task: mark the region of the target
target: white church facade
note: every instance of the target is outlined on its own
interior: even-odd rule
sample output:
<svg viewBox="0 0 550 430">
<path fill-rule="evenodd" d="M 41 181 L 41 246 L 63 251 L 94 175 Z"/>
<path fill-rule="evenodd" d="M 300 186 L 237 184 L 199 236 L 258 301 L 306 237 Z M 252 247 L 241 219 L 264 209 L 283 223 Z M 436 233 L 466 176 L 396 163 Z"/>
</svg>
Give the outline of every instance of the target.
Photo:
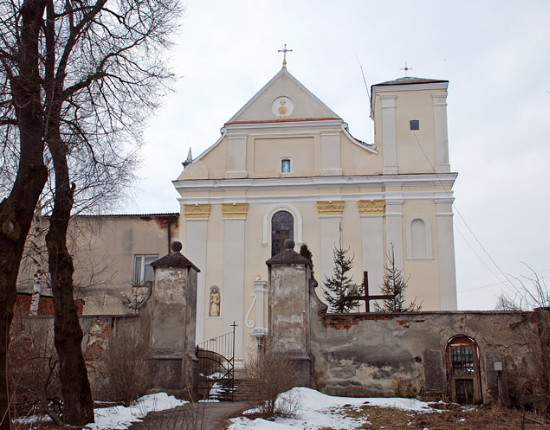
<svg viewBox="0 0 550 430">
<path fill-rule="evenodd" d="M 312 253 L 319 297 L 325 275 L 331 275 L 334 265 L 333 250 L 340 245 L 353 257 L 353 279 L 359 284 L 367 271 L 371 294 L 377 294 L 382 283 L 388 251 L 394 248 L 396 265 L 408 280 L 407 299 L 422 304 L 422 310 L 456 310 L 456 290 L 453 227 L 453 185 L 457 175 L 450 171 L 446 115 L 447 81 L 407 77 L 374 85 L 372 89 L 371 117 L 374 122 L 374 144 L 368 144 L 354 138 L 343 120 L 299 82 L 283 65 L 282 69 L 224 125 L 220 139 L 194 160 L 188 159 L 174 185 L 180 196 L 179 239 L 183 244 L 183 254 L 199 268 L 197 342 L 225 333 L 233 322 L 237 323 L 237 359 L 243 359 L 256 344 L 256 337 L 267 334 L 267 260 L 281 249 L 284 238 L 292 238 L 299 245 L 306 244 Z"/>
</svg>

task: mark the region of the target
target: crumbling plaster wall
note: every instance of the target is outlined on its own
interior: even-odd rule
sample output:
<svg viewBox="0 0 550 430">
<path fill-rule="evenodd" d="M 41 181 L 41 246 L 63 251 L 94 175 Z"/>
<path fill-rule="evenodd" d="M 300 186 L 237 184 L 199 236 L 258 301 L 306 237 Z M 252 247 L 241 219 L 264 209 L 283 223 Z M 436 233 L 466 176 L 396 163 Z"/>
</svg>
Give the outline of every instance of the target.
<svg viewBox="0 0 550 430">
<path fill-rule="evenodd" d="M 545 349 L 541 340 L 541 327 L 547 333 L 548 312 L 504 312 L 490 311 L 401 313 L 397 314 L 326 314 L 324 306 L 317 300 L 311 300 L 311 346 L 314 357 L 317 387 L 332 395 L 371 396 L 415 395 L 422 393 L 448 394 L 446 361 L 445 354 L 447 342 L 454 336 L 465 335 L 474 339 L 478 345 L 483 402 L 487 403 L 496 400 L 497 378 L 494 362 L 502 362 L 501 391 L 505 388 L 504 398 L 509 395 L 513 401 L 535 406 L 548 391 Z"/>
</svg>

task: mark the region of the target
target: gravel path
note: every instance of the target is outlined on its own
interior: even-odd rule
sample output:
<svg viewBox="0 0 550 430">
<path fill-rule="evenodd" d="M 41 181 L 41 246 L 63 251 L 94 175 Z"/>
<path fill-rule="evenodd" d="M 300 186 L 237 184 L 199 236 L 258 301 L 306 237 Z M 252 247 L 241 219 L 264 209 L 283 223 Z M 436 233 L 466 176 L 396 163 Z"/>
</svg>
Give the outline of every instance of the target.
<svg viewBox="0 0 550 430">
<path fill-rule="evenodd" d="M 154 412 L 147 415 L 142 422 L 133 424 L 128 430 L 225 430 L 229 424 L 228 419 L 233 417 L 240 416 L 242 412 L 251 406 L 243 402 L 212 402 L 208 403 L 187 404 L 174 409 L 158 412 Z"/>
</svg>

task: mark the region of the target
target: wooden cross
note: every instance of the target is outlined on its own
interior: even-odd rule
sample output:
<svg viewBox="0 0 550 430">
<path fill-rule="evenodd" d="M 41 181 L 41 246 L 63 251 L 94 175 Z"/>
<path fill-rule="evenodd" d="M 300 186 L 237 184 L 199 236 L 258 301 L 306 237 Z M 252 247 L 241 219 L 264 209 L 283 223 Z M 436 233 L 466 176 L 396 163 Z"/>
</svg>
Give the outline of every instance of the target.
<svg viewBox="0 0 550 430">
<path fill-rule="evenodd" d="M 278 52 L 283 53 L 284 57 L 283 58 L 283 67 L 286 67 L 287 64 L 286 57 L 287 52 L 291 52 L 294 50 L 290 49 L 287 49 L 287 44 L 285 44 L 283 49 L 279 50 L 278 51 Z"/>
<path fill-rule="evenodd" d="M 405 62 L 405 66 L 402 68 L 400 68 L 400 70 L 404 70 L 406 75 L 407 76 L 408 76 L 408 72 L 409 70 L 413 70 L 413 68 L 412 67 L 408 67 L 407 62 Z"/>
<path fill-rule="evenodd" d="M 376 300 L 383 300 L 394 299 L 395 295 L 369 295 L 368 276 L 368 272 L 364 270 L 363 275 L 363 295 L 353 296 L 347 297 L 352 300 L 360 300 L 365 302 L 366 312 L 370 312 L 370 302 Z"/>
</svg>

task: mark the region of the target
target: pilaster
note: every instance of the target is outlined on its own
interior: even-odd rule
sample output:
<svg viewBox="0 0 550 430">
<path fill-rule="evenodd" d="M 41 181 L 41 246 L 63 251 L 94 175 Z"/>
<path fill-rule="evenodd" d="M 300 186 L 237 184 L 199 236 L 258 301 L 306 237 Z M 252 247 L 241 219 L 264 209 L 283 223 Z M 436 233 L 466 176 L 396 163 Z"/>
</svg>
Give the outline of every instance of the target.
<svg viewBox="0 0 550 430">
<path fill-rule="evenodd" d="M 185 224 L 181 226 L 185 229 L 185 241 L 184 245 L 187 254 L 192 261 L 196 262 L 197 266 L 206 268 L 207 258 L 208 228 L 208 223 L 211 211 L 211 204 L 184 204 Z M 204 340 L 204 326 L 206 307 L 206 296 L 207 296 L 205 280 L 206 273 L 203 271 L 197 275 L 197 314 L 196 337 L 199 342 Z"/>
<path fill-rule="evenodd" d="M 440 306 L 441 310 L 457 310 L 456 283 L 455 255 L 454 246 L 453 217 L 452 205 L 453 198 L 435 200 L 436 206 L 437 231 L 439 255 L 439 274 L 440 296 Z"/>
<path fill-rule="evenodd" d="M 362 269 L 368 271 L 370 290 L 372 294 L 377 287 L 383 283 L 385 257 L 384 248 L 384 228 L 385 200 L 360 200 L 357 202 L 359 214 L 361 219 L 362 259 Z"/>
<path fill-rule="evenodd" d="M 246 149 L 247 139 L 247 135 L 243 134 L 234 134 L 227 136 L 227 164 L 225 178 L 247 178 L 247 153 Z"/>
<path fill-rule="evenodd" d="M 248 203 L 229 203 L 227 204 L 222 204 L 222 211 L 224 222 L 223 257 L 223 303 L 224 312 L 223 316 L 226 329 L 234 321 L 243 321 L 244 313 L 244 289 L 245 282 L 244 278 L 245 264 L 245 230 L 248 207 Z M 242 325 L 236 328 L 235 347 L 235 357 L 238 361 L 243 359 L 243 334 L 244 328 Z"/>
<path fill-rule="evenodd" d="M 386 249 L 391 250 L 392 243 L 394 248 L 394 255 L 396 267 L 402 270 L 404 266 L 403 245 L 403 214 L 402 209 L 403 199 L 386 199 L 386 212 L 385 216 L 386 224 Z"/>
<path fill-rule="evenodd" d="M 450 171 L 448 140 L 447 117 L 447 105 L 446 101 L 447 97 L 447 92 L 438 92 L 432 93 L 434 116 L 434 129 L 436 173 L 444 173 Z"/>
<path fill-rule="evenodd" d="M 397 157 L 396 130 L 396 105 L 397 95 L 380 95 L 382 114 L 382 135 L 383 157 L 383 174 L 398 174 Z"/>
<path fill-rule="evenodd" d="M 340 243 L 340 237 L 342 217 L 345 203 L 344 201 L 317 201 L 317 207 L 320 220 L 320 229 L 319 233 L 320 237 L 321 255 L 320 254 L 322 279 L 326 276 L 331 276 L 333 265 L 333 254 L 334 250 Z"/>
<path fill-rule="evenodd" d="M 326 176 L 336 176 L 342 174 L 340 140 L 340 135 L 339 131 L 334 133 L 321 133 L 321 141 L 322 163 L 321 175 Z"/>
</svg>

